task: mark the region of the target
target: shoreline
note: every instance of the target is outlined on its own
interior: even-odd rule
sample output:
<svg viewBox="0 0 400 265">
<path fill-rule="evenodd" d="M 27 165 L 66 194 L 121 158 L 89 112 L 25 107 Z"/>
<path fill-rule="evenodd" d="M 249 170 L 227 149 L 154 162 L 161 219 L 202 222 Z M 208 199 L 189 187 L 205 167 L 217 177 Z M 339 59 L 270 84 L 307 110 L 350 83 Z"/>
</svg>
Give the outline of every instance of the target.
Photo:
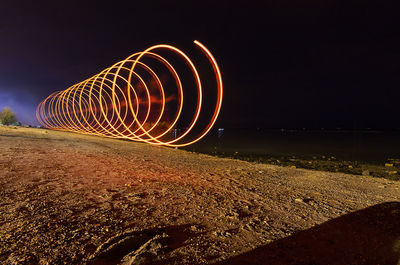
<svg viewBox="0 0 400 265">
<path fill-rule="evenodd" d="M 191 152 L 205 154 L 221 158 L 229 158 L 238 160 L 263 164 L 280 166 L 294 168 L 298 168 L 328 172 L 345 173 L 345 174 L 358 175 L 365 177 L 369 177 L 384 178 L 390 180 L 400 180 L 400 159 L 389 159 L 384 163 L 370 163 L 363 161 L 340 160 L 333 156 L 312 156 L 304 157 L 292 155 L 273 155 L 267 154 L 263 155 L 253 154 L 241 154 L 237 152 L 233 153 L 215 152 L 209 152 L 193 151 L 189 149 L 182 149 Z"/>
<path fill-rule="evenodd" d="M 331 172 L 342 173 L 367 177 L 383 178 L 396 181 L 400 180 L 400 158 L 389 158 L 384 161 L 373 161 L 351 160 L 341 159 L 331 155 L 317 155 L 265 154 L 242 152 L 225 152 L 217 151 L 218 147 L 216 145 L 213 152 L 199 150 L 195 150 L 192 146 L 179 148 L 181 150 L 200 154 L 204 154 L 220 158 L 228 158 L 237 160 L 262 164 L 304 169 L 321 171 L 326 172 Z M 46 128 L 40 128 L 9 126 L 2 128 L 11 129 L 16 129 L 23 128 L 37 130 L 43 130 L 54 131 Z M 325 132 L 329 133 L 336 132 L 342 133 L 352 131 L 320 130 L 309 130 L 306 132 Z M 360 130 L 360 132 L 369 133 L 384 132 L 384 130 Z M 305 132 L 302 130 L 288 129 L 284 132 Z M 132 142 L 132 141 L 121 139 L 116 140 L 127 142 Z M 281 131 L 277 129 L 268 129 L 267 131 Z M 73 132 L 65 132 L 80 135 L 86 135 Z M 114 138 L 103 137 L 99 137 L 106 139 L 112 139 Z M 85 136 L 92 136 L 88 134 Z"/>
</svg>

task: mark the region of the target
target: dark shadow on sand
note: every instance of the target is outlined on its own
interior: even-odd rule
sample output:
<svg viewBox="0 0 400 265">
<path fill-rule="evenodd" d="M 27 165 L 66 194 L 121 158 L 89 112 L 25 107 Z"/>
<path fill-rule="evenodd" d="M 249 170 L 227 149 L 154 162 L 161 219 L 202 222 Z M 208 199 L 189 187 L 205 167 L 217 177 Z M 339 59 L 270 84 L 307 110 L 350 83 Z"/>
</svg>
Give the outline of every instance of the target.
<svg viewBox="0 0 400 265">
<path fill-rule="evenodd" d="M 388 202 L 373 206 L 333 219 L 304 231 L 297 232 L 291 236 L 276 241 L 216 264 L 220 265 L 225 264 L 297 264 L 295 265 L 339 264 L 348 265 L 353 264 L 396 265 L 400 264 L 400 202 Z"/>
</svg>

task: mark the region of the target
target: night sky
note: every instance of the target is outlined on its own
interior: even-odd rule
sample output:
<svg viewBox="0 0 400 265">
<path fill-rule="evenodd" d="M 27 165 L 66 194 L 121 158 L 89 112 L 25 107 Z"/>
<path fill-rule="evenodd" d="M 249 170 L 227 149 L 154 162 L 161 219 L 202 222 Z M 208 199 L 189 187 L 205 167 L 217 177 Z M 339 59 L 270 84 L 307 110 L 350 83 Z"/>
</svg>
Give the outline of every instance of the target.
<svg viewBox="0 0 400 265">
<path fill-rule="evenodd" d="M 222 112 L 217 125 L 224 127 L 301 128 L 400 129 L 399 85 L 400 39 L 399 9 L 387 1 L 365 1 L 268 0 L 264 1 L 186 1 L 182 3 L 171 1 L 75 1 L 0 1 L 0 108 L 11 106 L 23 123 L 35 124 L 34 111 L 39 101 L 56 90 L 61 90 L 94 74 L 135 52 L 143 50 L 152 45 L 162 43 L 174 45 L 185 51 L 194 51 L 193 40 L 197 39 L 209 48 L 219 63 L 223 75 L 225 94 Z"/>
</svg>

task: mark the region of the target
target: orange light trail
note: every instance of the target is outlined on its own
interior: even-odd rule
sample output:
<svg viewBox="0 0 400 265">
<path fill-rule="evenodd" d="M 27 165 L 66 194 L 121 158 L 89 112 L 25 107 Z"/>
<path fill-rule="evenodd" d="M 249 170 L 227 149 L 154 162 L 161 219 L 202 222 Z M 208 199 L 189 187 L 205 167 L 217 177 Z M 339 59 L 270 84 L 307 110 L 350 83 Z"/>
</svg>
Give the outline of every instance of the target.
<svg viewBox="0 0 400 265">
<path fill-rule="evenodd" d="M 215 107 L 211 118 L 200 134 L 193 135 L 195 127 L 199 120 L 204 102 L 203 88 L 199 73 L 190 58 L 183 52 L 177 48 L 169 45 L 155 45 L 141 52 L 136 53 L 93 76 L 62 91 L 56 91 L 39 103 L 36 110 L 36 118 L 43 127 L 51 129 L 115 138 L 119 138 L 148 143 L 154 145 L 160 145 L 174 147 L 182 147 L 195 143 L 204 137 L 211 129 L 215 123 L 221 110 L 223 95 L 223 84 L 220 70 L 215 59 L 209 50 L 197 40 L 193 42 L 207 58 L 214 72 L 217 90 Z M 169 133 L 177 126 L 184 111 L 184 85 L 172 63 L 156 52 L 159 51 L 168 52 L 184 61 L 191 71 L 197 93 L 196 107 L 190 123 L 182 133 L 173 139 L 168 138 Z M 160 66 L 151 68 L 146 60 L 155 60 L 172 76 L 175 84 L 176 92 L 168 96 L 165 89 L 170 86 L 164 83 L 162 78 L 156 73 L 160 71 Z M 175 102 L 176 111 L 172 120 L 165 121 L 168 102 Z M 151 77 L 151 82 L 146 82 L 146 77 Z"/>
</svg>

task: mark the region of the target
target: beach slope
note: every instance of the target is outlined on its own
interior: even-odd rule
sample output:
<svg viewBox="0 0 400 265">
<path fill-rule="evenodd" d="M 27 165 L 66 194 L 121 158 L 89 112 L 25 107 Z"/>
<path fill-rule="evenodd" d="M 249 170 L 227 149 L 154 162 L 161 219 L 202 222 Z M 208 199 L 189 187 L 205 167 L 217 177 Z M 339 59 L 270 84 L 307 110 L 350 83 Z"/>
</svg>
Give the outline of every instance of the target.
<svg viewBox="0 0 400 265">
<path fill-rule="evenodd" d="M 41 129 L 1 126 L 0 131 L 0 264 L 7 264 L 386 264 L 398 264 L 400 257 L 400 182 L 383 179 L 251 163 L 140 143 Z"/>
</svg>

